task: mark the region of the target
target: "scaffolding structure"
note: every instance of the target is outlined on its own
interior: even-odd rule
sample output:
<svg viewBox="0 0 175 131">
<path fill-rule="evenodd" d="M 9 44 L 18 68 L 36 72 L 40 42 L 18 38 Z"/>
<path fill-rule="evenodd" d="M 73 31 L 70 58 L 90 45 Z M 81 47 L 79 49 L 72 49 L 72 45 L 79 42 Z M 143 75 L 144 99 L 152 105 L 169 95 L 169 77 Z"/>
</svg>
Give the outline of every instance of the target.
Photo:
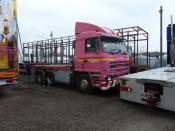
<svg viewBox="0 0 175 131">
<path fill-rule="evenodd" d="M 75 37 L 73 36 L 66 36 L 68 37 L 52 38 L 50 39 L 37 41 L 25 43 L 23 45 L 23 61 L 26 63 L 33 63 L 50 64 L 69 64 L 71 63 L 74 52 L 74 47 L 73 49 Z"/>
<path fill-rule="evenodd" d="M 66 36 L 68 37 L 52 38 L 50 39 L 37 41 L 25 43 L 23 45 L 23 61 L 26 63 L 32 63 L 51 64 L 69 64 L 72 62 L 72 58 L 74 53 L 74 48 L 75 36 Z M 149 35 L 147 31 L 138 26 L 133 26 L 135 27 L 122 28 L 118 29 L 114 29 L 114 32 L 119 35 L 119 36 L 124 38 L 125 44 L 126 42 L 128 52 L 132 52 L 130 54 L 133 60 L 133 62 L 135 66 L 139 66 L 139 55 L 147 56 L 146 57 L 146 65 L 145 63 L 147 70 L 149 67 L 149 60 L 148 43 Z M 143 49 L 141 53 L 140 49 L 140 45 L 144 45 L 146 42 L 146 46 L 144 48 L 144 52 Z"/>
<path fill-rule="evenodd" d="M 141 54 L 146 56 L 146 65 L 148 69 L 149 65 L 149 60 L 148 56 L 149 58 L 148 42 L 149 36 L 148 32 L 143 29 L 142 28 L 138 26 L 133 26 L 135 27 L 122 28 L 118 29 L 114 29 L 114 32 L 120 36 L 123 37 L 126 43 L 128 52 L 129 52 L 130 47 L 132 50 L 131 57 L 133 58 L 133 62 L 135 66 L 139 65 L 138 60 L 139 62 L 138 58 L 139 60 L 139 55 Z M 143 52 L 139 52 L 139 46 L 140 44 L 144 45 L 142 44 L 146 43 L 146 51 Z"/>
</svg>

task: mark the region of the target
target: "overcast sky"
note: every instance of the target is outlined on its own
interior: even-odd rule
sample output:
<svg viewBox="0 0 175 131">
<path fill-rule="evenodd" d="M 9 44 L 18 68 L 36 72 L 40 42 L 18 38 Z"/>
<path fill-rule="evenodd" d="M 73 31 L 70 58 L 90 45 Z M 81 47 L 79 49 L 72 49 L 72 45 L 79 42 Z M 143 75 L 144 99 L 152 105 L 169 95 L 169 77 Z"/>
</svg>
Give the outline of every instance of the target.
<svg viewBox="0 0 175 131">
<path fill-rule="evenodd" d="M 175 1 L 173 0 L 17 0 L 18 8 L 18 19 L 21 36 L 22 38 L 22 42 L 25 42 L 37 40 L 50 38 L 50 32 L 53 31 L 54 37 L 66 36 L 74 34 L 75 22 L 78 21 L 87 22 L 112 29 L 133 26 L 139 26 L 149 32 L 149 46 L 151 51 L 159 51 L 159 47 L 160 39 L 159 35 L 160 25 L 160 17 L 159 13 L 160 5 L 162 5 L 164 11 L 163 15 L 164 19 L 163 23 L 164 25 L 164 49 L 166 52 L 166 27 L 170 21 L 170 16 L 175 14 L 175 7 L 174 9 Z"/>
</svg>

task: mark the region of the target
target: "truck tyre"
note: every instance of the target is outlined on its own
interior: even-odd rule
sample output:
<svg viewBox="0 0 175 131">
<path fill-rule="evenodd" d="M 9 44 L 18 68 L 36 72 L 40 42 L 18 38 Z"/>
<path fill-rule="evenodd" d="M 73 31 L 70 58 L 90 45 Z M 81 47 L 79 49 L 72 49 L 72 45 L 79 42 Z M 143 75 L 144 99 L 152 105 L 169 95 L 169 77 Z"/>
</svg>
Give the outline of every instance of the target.
<svg viewBox="0 0 175 131">
<path fill-rule="evenodd" d="M 41 73 L 40 73 L 36 73 L 36 83 L 44 84 L 43 83 L 43 79 L 44 81 L 43 76 Z"/>
<path fill-rule="evenodd" d="M 80 76 L 77 83 L 79 84 L 77 84 L 79 89 L 80 89 L 80 91 L 87 94 L 91 94 L 93 92 L 94 88 L 91 83 L 89 78 L 88 75 L 84 74 Z"/>
</svg>

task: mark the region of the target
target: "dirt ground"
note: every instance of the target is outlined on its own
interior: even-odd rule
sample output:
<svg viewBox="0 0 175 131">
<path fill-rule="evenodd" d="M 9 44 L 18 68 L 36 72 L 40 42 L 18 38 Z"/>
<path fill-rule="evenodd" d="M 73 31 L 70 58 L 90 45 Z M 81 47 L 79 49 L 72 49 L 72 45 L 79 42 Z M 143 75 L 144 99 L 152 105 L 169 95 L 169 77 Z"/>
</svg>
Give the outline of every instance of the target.
<svg viewBox="0 0 175 131">
<path fill-rule="evenodd" d="M 67 87 L 54 89 L 54 92 L 46 93 L 37 90 L 26 88 L 21 88 L 25 85 L 23 85 L 19 88 L 9 89 L 4 96 L 0 97 L 0 131 L 175 131 L 175 113 L 163 110 L 158 109 L 154 110 L 149 110 L 145 108 L 145 106 L 140 105 L 129 102 L 123 101 L 119 99 L 119 94 L 114 91 L 105 92 L 96 91 L 93 95 L 89 95 L 83 94 L 76 90 Z"/>
</svg>

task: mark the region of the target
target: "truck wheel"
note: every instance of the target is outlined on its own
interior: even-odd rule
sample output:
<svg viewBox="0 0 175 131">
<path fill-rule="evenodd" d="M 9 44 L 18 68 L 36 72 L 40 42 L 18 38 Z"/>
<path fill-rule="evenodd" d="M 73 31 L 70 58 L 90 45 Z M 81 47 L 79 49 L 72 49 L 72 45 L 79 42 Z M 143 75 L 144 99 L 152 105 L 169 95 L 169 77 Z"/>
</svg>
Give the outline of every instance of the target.
<svg viewBox="0 0 175 131">
<path fill-rule="evenodd" d="M 84 74 L 85 75 L 81 75 L 78 80 L 78 84 L 77 84 L 81 92 L 88 94 L 91 94 L 93 92 L 94 88 L 91 84 L 91 83 L 89 79 L 88 75 Z"/>
<path fill-rule="evenodd" d="M 38 73 L 36 75 L 36 83 L 44 84 L 43 83 L 43 78 L 42 74 Z"/>
</svg>

